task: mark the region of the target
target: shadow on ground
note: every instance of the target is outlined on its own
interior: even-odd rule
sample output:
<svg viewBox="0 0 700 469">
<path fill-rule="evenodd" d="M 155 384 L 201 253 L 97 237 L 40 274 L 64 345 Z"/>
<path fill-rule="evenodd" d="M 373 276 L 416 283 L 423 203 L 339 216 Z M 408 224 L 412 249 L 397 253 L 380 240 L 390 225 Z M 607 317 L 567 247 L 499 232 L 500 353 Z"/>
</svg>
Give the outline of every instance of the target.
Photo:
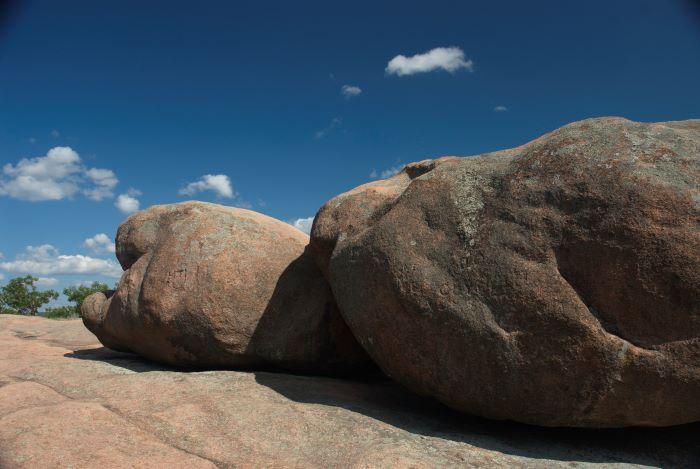
<svg viewBox="0 0 700 469">
<path fill-rule="evenodd" d="M 415 435 L 442 439 L 502 453 L 535 459 L 590 463 L 622 463 L 664 467 L 700 467 L 700 423 L 664 428 L 594 429 L 547 428 L 502 421 L 494 421 L 460 414 L 432 400 L 418 396 L 383 378 L 376 376 L 369 380 L 345 380 L 323 377 L 294 375 L 279 372 L 255 371 L 256 383 L 267 387 L 295 402 L 337 407 L 364 415 Z M 102 348 L 75 350 L 64 355 L 76 359 L 100 361 L 136 372 L 164 371 L 179 372 L 197 372 L 193 370 L 176 369 L 147 361 L 135 355 Z"/>
<path fill-rule="evenodd" d="M 700 468 L 700 423 L 664 428 L 592 429 L 546 428 L 504 421 L 494 421 L 460 414 L 432 400 L 417 396 L 388 381 L 368 383 L 339 381 L 334 379 L 264 373 L 256 373 L 256 381 L 297 402 L 336 406 L 360 413 L 415 434 L 439 438 L 497 451 L 531 458 L 596 463 L 625 463 L 666 466 L 670 459 L 676 459 L 674 467 L 683 467 L 695 460 Z"/>
<path fill-rule="evenodd" d="M 78 359 L 99 361 L 123 368 L 131 371 L 138 372 L 163 371 L 186 372 L 190 370 L 178 369 L 149 361 L 137 355 L 130 353 L 116 351 L 103 347 L 88 349 L 80 349 L 64 354 L 65 357 Z"/>
</svg>

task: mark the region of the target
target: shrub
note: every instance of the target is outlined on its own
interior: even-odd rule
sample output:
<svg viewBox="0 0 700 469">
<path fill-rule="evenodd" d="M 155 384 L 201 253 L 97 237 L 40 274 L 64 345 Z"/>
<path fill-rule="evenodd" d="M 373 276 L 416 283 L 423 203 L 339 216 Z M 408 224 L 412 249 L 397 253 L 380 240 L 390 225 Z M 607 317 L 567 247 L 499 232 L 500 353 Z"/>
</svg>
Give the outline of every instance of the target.
<svg viewBox="0 0 700 469">
<path fill-rule="evenodd" d="M 45 309 L 43 314 L 45 318 L 56 319 L 60 319 L 78 317 L 75 310 L 75 306 L 61 306 L 57 307 L 49 307 Z"/>
</svg>

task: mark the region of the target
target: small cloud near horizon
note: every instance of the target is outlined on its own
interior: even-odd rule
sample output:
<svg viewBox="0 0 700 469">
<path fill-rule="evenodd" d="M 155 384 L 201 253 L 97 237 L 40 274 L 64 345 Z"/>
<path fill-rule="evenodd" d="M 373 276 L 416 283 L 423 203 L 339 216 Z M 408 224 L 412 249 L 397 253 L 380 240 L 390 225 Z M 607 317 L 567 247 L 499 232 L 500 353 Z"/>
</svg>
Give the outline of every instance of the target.
<svg viewBox="0 0 700 469">
<path fill-rule="evenodd" d="M 26 274 L 39 276 L 86 274 L 102 275 L 115 278 L 121 277 L 122 268 L 113 260 L 96 258 L 79 254 L 73 255 L 62 255 L 54 246 L 47 244 L 38 246 L 27 246 L 24 252 L 16 256 L 14 261 L 0 262 L 0 269 L 13 273 Z"/>
<path fill-rule="evenodd" d="M 312 228 L 314 217 L 313 216 L 305 218 L 299 218 L 295 220 L 290 221 L 289 224 L 290 224 L 304 233 L 309 234 Z"/>
<path fill-rule="evenodd" d="M 53 286 L 57 284 L 59 280 L 53 277 L 38 277 L 36 282 L 34 282 L 35 285 L 40 286 Z"/>
<path fill-rule="evenodd" d="M 386 179 L 393 176 L 399 172 L 400 172 L 404 165 L 397 163 L 396 165 L 385 169 L 380 171 L 373 169 L 372 170 L 369 175 L 369 178 L 374 179 Z"/>
</svg>

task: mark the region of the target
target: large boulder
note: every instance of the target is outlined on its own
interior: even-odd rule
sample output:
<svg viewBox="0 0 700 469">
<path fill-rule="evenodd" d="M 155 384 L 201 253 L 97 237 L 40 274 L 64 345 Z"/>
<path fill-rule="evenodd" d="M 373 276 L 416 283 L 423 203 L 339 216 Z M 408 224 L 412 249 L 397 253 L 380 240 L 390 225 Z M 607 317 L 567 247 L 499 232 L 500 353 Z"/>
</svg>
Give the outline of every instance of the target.
<svg viewBox="0 0 700 469">
<path fill-rule="evenodd" d="M 137 353 L 150 359 L 172 365 L 213 368 L 277 366 L 300 372 L 341 373 L 354 370 L 368 361 L 338 312 L 328 284 L 305 249 L 309 237 L 288 224 L 248 210 L 198 202 L 186 202 L 178 204 L 155 206 L 131 216 L 119 227 L 116 243 L 117 257 L 125 271 L 115 292 L 89 296 L 83 304 L 82 315 L 85 325 L 110 349 Z"/>
<path fill-rule="evenodd" d="M 508 419 L 549 426 L 611 427 L 628 426 L 664 426 L 700 420 L 700 120 L 652 124 L 638 123 L 619 118 L 600 118 L 573 123 L 515 149 L 465 158 L 443 159 L 436 166 L 421 162 L 422 172 L 412 175 L 408 169 L 392 178 L 335 198 L 322 207 L 313 225 L 311 249 L 329 279 L 340 309 L 355 336 L 387 375 L 421 394 L 433 396 L 457 410 L 497 419 Z M 396 190 L 376 191 L 377 186 Z"/>
</svg>

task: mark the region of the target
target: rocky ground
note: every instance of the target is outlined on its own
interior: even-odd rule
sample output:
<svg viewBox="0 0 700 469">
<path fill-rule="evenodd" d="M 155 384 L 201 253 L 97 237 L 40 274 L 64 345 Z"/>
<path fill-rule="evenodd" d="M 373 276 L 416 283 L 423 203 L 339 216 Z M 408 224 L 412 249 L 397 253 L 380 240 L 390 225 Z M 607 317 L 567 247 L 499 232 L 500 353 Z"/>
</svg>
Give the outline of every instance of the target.
<svg viewBox="0 0 700 469">
<path fill-rule="evenodd" d="M 580 467 L 596 464 L 620 466 L 696 467 L 700 458 L 700 424 L 654 429 L 595 430 L 549 429 L 461 416 L 437 404 L 415 397 L 387 381 L 362 382 L 279 373 L 224 371 L 188 372 L 165 368 L 132 355 L 103 348 L 78 320 L 54 321 L 41 318 L 0 315 L 0 468 L 75 467 L 264 467 L 435 467 L 439 466 L 518 467 Z"/>
</svg>

